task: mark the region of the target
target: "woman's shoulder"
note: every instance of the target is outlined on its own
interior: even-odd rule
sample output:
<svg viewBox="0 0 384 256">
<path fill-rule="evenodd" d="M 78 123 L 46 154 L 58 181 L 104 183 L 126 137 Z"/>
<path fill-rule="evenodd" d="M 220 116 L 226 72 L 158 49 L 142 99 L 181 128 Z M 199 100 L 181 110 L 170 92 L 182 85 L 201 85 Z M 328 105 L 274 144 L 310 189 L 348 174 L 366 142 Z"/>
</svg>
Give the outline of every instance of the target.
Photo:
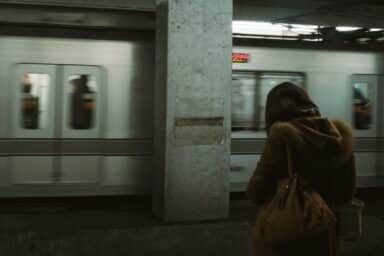
<svg viewBox="0 0 384 256">
<path fill-rule="evenodd" d="M 354 144 L 355 143 L 353 133 L 353 129 L 349 123 L 345 121 L 338 119 L 333 119 L 335 120 L 330 120 L 339 132 L 341 136 L 342 139 L 341 142 L 342 147 L 343 145 L 344 151 L 349 153 L 353 152 Z"/>
<path fill-rule="evenodd" d="M 339 119 L 332 119 L 331 122 L 337 129 L 343 137 L 347 137 L 352 138 L 353 136 L 353 129 L 349 123 L 343 120 Z"/>
<path fill-rule="evenodd" d="M 271 127 L 270 132 L 271 134 L 292 133 L 298 133 L 300 130 L 294 122 L 275 122 Z M 341 119 L 330 119 L 329 122 L 331 122 L 337 129 L 341 134 L 348 135 L 352 137 L 353 135 L 353 129 L 349 123 Z M 323 120 L 328 122 L 328 118 L 320 118 Z"/>
<path fill-rule="evenodd" d="M 270 131 L 270 135 L 280 135 L 290 133 L 297 133 L 298 131 L 298 129 L 290 122 L 276 122 L 271 126 Z"/>
<path fill-rule="evenodd" d="M 269 135 L 268 137 L 272 140 L 281 140 L 293 142 L 300 142 L 302 141 L 302 137 L 300 136 L 300 132 L 298 128 L 291 122 L 277 122 L 272 125 L 270 129 Z"/>
<path fill-rule="evenodd" d="M 353 129 L 348 122 L 344 121 L 340 119 L 328 119 L 323 117 L 316 120 L 299 120 L 284 122 L 277 122 L 272 125 L 268 137 L 273 140 L 282 139 L 287 141 L 296 142 L 303 142 L 303 137 L 305 135 L 310 136 L 311 133 L 306 132 L 308 127 L 311 127 L 311 122 L 317 123 L 316 121 L 322 125 L 326 123 L 330 124 L 330 131 L 331 130 L 336 129 L 345 143 L 353 144 Z M 331 128 L 332 126 L 335 128 Z"/>
</svg>

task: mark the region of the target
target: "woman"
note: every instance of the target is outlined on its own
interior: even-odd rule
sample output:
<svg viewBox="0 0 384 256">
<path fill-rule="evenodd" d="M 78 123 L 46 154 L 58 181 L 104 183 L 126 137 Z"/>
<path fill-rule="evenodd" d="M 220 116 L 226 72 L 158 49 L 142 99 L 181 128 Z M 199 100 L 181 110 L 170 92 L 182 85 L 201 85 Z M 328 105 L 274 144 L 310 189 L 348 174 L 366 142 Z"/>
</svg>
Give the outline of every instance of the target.
<svg viewBox="0 0 384 256">
<path fill-rule="evenodd" d="M 341 121 L 330 121 L 326 118 L 321 117 L 318 109 L 303 89 L 291 83 L 285 82 L 272 89 L 268 95 L 265 115 L 267 135 L 267 141 L 262 156 L 250 181 L 247 190 L 249 198 L 255 203 L 261 207 L 273 197 L 276 191 L 277 183 L 281 180 L 288 177 L 287 149 L 291 151 L 292 160 L 295 171 L 299 172 L 301 177 L 305 178 L 316 191 L 320 193 L 331 209 L 352 199 L 355 188 L 355 162 L 352 143 L 353 139 L 350 127 Z M 337 245 L 336 229 L 329 232 L 320 233 L 299 241 L 290 242 L 285 245 L 279 246 L 269 244 L 261 240 L 254 234 L 254 256 L 301 255 L 320 256 L 336 255 Z"/>
</svg>

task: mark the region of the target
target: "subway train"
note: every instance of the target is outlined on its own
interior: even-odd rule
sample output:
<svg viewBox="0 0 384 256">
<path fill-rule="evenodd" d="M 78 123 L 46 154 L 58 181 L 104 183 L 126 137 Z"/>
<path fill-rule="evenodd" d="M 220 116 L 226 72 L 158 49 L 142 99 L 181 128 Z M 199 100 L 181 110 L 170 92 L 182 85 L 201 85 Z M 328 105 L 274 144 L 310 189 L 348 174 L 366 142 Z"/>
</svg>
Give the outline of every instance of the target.
<svg viewBox="0 0 384 256">
<path fill-rule="evenodd" d="M 348 121 L 354 129 L 357 172 L 357 187 L 380 187 L 384 185 L 382 177 L 384 173 L 382 153 L 383 121 L 383 67 L 383 55 L 375 52 L 328 50 L 256 47 L 244 46 L 234 46 L 234 53 L 242 58 L 235 60 L 240 60 L 233 64 L 232 89 L 232 110 L 231 181 L 232 191 L 244 191 L 244 183 L 251 174 L 262 151 L 265 139 L 264 124 L 264 113 L 267 94 L 271 88 L 282 82 L 290 82 L 304 88 L 318 106 L 322 115 L 332 119 L 342 119 Z"/>
<path fill-rule="evenodd" d="M 153 37 L 141 37 L 139 33 L 131 38 L 122 40 L 112 39 L 73 38 L 49 36 L 37 37 L 25 35 L 5 35 L 0 37 L 0 91 L 0 197 L 42 197 L 108 195 L 134 195 L 151 193 L 152 150 L 154 65 L 155 54 Z M 243 191 L 261 153 L 265 139 L 263 112 L 268 91 L 280 82 L 289 81 L 306 89 L 326 117 L 345 119 L 355 126 L 358 173 L 358 186 L 363 187 L 375 187 L 382 186 L 384 172 L 382 160 L 383 112 L 381 101 L 383 97 L 382 80 L 383 54 L 371 52 L 334 51 L 319 50 L 258 47 L 234 45 L 233 50 L 235 57 L 233 65 L 232 93 L 231 192 Z"/>
</svg>

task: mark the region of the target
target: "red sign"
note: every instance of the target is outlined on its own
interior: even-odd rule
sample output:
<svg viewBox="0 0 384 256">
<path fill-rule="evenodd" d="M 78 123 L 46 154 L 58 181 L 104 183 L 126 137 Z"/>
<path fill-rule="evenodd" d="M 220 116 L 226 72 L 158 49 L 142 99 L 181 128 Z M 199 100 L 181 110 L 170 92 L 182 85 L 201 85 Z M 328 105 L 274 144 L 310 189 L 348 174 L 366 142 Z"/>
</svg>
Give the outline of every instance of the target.
<svg viewBox="0 0 384 256">
<path fill-rule="evenodd" d="M 248 63 L 250 58 L 250 55 L 246 53 L 232 53 L 232 62 L 235 63 Z"/>
</svg>

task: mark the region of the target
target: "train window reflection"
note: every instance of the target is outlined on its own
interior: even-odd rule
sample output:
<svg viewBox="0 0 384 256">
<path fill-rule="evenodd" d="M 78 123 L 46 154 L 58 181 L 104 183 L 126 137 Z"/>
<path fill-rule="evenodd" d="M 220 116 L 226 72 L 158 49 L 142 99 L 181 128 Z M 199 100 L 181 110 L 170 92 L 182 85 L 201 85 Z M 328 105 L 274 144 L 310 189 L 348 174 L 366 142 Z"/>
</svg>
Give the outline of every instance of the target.
<svg viewBox="0 0 384 256">
<path fill-rule="evenodd" d="M 97 86 L 95 78 L 92 76 L 84 74 L 80 74 L 68 77 L 69 87 L 69 97 L 70 113 L 69 111 L 70 119 L 70 127 L 73 129 L 91 129 L 94 124 L 94 115 L 96 100 Z"/>
<path fill-rule="evenodd" d="M 234 74 L 232 78 L 232 116 L 231 114 L 232 122 L 232 129 L 238 130 L 241 129 L 253 129 L 258 127 L 258 120 L 259 114 L 257 110 L 257 91 L 255 90 L 257 81 L 256 80 L 256 76 L 253 74 Z"/>
<path fill-rule="evenodd" d="M 43 129 L 47 127 L 48 119 L 49 78 L 48 74 L 26 73 L 21 76 L 21 91 L 22 95 L 21 100 L 21 113 L 22 117 L 21 124 L 22 128 L 27 129 Z"/>
<path fill-rule="evenodd" d="M 267 95 L 272 88 L 281 83 L 286 82 L 290 82 L 299 86 L 304 86 L 304 75 L 297 73 L 264 72 L 263 72 L 234 72 L 232 76 L 232 112 L 231 116 L 232 120 L 232 131 L 241 130 L 260 131 L 265 130 L 265 120 L 264 115 Z"/>
<path fill-rule="evenodd" d="M 370 129 L 371 128 L 372 120 L 371 110 L 370 95 L 370 84 L 366 83 L 355 83 L 353 86 L 353 94 L 354 98 L 353 103 L 353 107 L 354 123 L 355 129 L 364 130 Z"/>
</svg>

